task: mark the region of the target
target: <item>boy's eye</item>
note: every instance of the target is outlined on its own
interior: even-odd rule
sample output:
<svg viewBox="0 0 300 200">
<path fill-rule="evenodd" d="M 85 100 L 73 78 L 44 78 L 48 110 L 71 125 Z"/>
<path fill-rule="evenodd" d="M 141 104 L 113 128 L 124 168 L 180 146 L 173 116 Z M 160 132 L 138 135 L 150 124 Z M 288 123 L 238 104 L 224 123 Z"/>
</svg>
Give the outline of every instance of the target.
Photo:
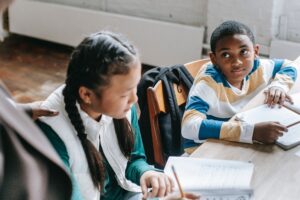
<svg viewBox="0 0 300 200">
<path fill-rule="evenodd" d="M 224 58 L 229 58 L 230 57 L 229 53 L 228 53 L 225 52 L 220 55 Z"/>
<path fill-rule="evenodd" d="M 244 50 L 241 50 L 241 54 L 244 55 L 246 55 L 250 52 L 246 49 L 242 49 Z"/>
</svg>

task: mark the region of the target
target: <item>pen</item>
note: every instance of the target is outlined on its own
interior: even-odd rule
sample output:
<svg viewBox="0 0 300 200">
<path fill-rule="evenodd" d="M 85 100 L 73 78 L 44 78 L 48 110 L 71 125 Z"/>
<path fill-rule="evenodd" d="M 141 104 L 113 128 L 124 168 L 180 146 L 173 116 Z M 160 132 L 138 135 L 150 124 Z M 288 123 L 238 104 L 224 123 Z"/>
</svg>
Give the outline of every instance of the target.
<svg viewBox="0 0 300 200">
<path fill-rule="evenodd" d="M 180 183 L 176 172 L 175 169 L 176 168 L 172 165 L 171 167 L 174 175 L 177 183 L 178 185 L 179 190 L 181 195 L 181 198 L 184 198 L 184 192 L 183 191 Z"/>
<path fill-rule="evenodd" d="M 296 122 L 288 125 L 285 127 L 289 128 L 299 123 L 300 123 L 300 121 L 298 121 Z"/>
</svg>

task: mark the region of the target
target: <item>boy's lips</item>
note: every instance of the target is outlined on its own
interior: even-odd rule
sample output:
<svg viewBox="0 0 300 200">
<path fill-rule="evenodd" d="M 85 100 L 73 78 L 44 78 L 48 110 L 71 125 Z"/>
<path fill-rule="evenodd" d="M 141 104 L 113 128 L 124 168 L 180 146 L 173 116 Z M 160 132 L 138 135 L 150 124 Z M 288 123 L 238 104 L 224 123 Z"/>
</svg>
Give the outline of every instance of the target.
<svg viewBox="0 0 300 200">
<path fill-rule="evenodd" d="M 244 75 L 245 71 L 245 69 L 243 68 L 238 68 L 240 69 L 235 69 L 231 71 L 233 74 L 239 76 Z"/>
</svg>

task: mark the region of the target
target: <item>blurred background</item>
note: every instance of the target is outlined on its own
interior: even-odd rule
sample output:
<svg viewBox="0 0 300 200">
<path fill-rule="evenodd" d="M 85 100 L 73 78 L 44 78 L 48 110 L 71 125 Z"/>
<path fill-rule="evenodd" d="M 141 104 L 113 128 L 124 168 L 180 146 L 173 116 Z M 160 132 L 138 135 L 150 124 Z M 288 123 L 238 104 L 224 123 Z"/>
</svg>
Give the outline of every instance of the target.
<svg viewBox="0 0 300 200">
<path fill-rule="evenodd" d="M 44 99 L 52 91 L 63 82 L 68 61 L 72 49 L 88 34 L 101 30 L 117 31 L 127 36 L 140 50 L 144 71 L 152 67 L 163 67 L 177 64 L 181 64 L 206 57 L 209 50 L 209 38 L 214 28 L 224 21 L 229 20 L 236 20 L 246 24 L 253 30 L 257 42 L 260 46 L 260 53 L 262 57 L 294 59 L 300 55 L 300 1 L 294 0 L 209 0 L 16 0 L 6 12 L 0 16 L 0 77 L 9 88 L 16 100 L 20 102 L 27 102 Z"/>
</svg>

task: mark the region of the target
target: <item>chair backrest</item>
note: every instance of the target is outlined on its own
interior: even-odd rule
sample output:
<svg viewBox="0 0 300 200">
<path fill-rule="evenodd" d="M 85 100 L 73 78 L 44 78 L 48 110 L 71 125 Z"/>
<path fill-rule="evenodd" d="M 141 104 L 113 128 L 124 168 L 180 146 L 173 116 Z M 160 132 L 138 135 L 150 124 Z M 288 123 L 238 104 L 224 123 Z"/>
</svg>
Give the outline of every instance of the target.
<svg viewBox="0 0 300 200">
<path fill-rule="evenodd" d="M 163 86 L 162 81 L 158 81 L 154 87 L 149 87 L 147 90 L 147 97 L 149 113 L 150 117 L 151 133 L 153 146 L 154 156 L 154 161 L 155 165 L 163 167 L 165 165 L 166 161 L 163 154 L 163 150 L 159 125 L 158 118 L 159 113 L 166 113 L 168 112 L 166 104 L 165 96 L 163 90 Z M 173 85 L 178 106 L 185 104 L 187 99 L 188 93 L 187 89 L 180 84 L 175 84 Z M 206 63 L 210 61 L 210 59 L 203 59 L 188 63 L 184 65 L 192 76 L 192 77 L 196 78 L 195 77 L 202 66 Z"/>
</svg>

